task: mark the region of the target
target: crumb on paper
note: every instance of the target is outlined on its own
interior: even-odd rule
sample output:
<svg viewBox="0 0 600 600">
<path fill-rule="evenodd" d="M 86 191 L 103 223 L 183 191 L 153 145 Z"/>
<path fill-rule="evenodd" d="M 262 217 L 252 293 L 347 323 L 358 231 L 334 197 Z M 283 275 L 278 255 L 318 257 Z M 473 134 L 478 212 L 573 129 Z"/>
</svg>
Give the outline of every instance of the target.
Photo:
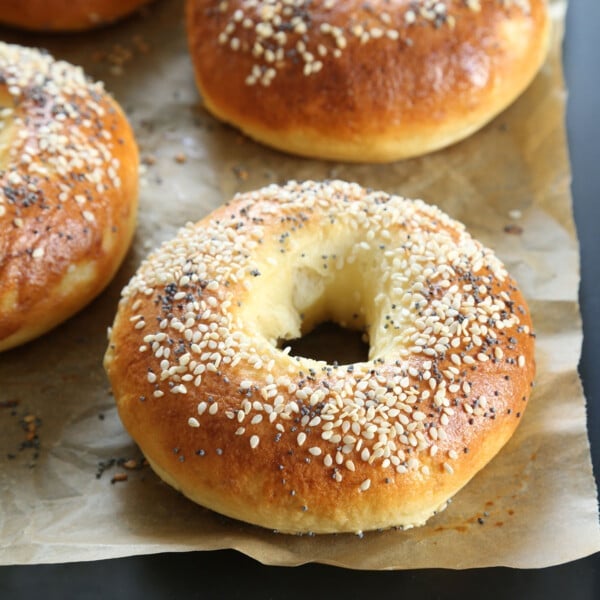
<svg viewBox="0 0 600 600">
<path fill-rule="evenodd" d="M 232 166 L 232 170 L 237 179 L 241 181 L 245 181 L 248 179 L 249 175 L 248 171 L 240 165 Z"/>
<path fill-rule="evenodd" d="M 137 55 L 146 55 L 150 50 L 150 46 L 146 40 L 140 35 L 134 35 L 131 39 L 131 43 L 126 45 L 121 43 L 115 43 L 107 50 L 97 50 L 92 53 L 91 58 L 94 63 L 105 64 L 112 75 L 119 76 L 123 75 L 125 66 L 137 57 Z"/>
<path fill-rule="evenodd" d="M 519 235 L 523 233 L 523 229 L 521 226 L 514 224 L 509 224 L 504 226 L 504 232 L 508 234 L 515 235 Z"/>
<path fill-rule="evenodd" d="M 137 34 L 132 37 L 132 42 L 138 52 L 142 54 L 147 54 L 150 50 L 150 45 L 141 35 Z"/>
<path fill-rule="evenodd" d="M 0 400 L 0 408 L 14 408 L 19 405 L 19 400 L 17 399 L 12 399 L 10 400 Z"/>
<path fill-rule="evenodd" d="M 97 462 L 96 479 L 100 479 L 106 471 L 111 469 L 114 467 L 131 471 L 138 471 L 144 469 L 148 464 L 147 460 L 142 457 L 140 458 L 112 457 L 108 459 Z M 128 480 L 128 475 L 123 471 L 118 471 L 111 479 L 111 483 Z"/>
<path fill-rule="evenodd" d="M 39 435 L 39 429 L 42 424 L 42 420 L 37 414 L 27 411 L 18 419 L 17 424 L 23 432 L 23 438 L 15 449 L 6 453 L 6 457 L 10 460 L 16 459 L 19 454 L 27 450 L 33 450 L 33 454 L 26 454 L 31 460 L 26 464 L 30 468 L 34 468 L 40 455 L 41 442 Z M 18 411 L 16 410 L 20 403 L 19 399 L 13 399 L 0 402 L 0 408 L 11 408 L 10 416 L 15 417 L 19 417 Z"/>
</svg>

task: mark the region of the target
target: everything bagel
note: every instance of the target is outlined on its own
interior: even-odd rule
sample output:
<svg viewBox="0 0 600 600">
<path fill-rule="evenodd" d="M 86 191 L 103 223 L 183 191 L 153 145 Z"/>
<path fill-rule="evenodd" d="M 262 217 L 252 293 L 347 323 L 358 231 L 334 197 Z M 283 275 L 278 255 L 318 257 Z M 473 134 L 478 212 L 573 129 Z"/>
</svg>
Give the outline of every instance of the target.
<svg viewBox="0 0 600 600">
<path fill-rule="evenodd" d="M 138 153 L 131 129 L 117 104 L 103 89 L 102 84 L 89 82 L 81 69 L 36 50 L 0 43 L 0 351 L 21 344 L 47 331 L 86 305 L 108 284 L 125 255 L 133 234 L 137 209 Z"/>
<path fill-rule="evenodd" d="M 104 360 L 122 421 L 159 476 L 193 500 L 220 513 L 283 532 L 338 532 L 421 525 L 437 511 L 491 459 L 511 436 L 525 407 L 534 375 L 534 338 L 525 301 L 499 260 L 436 207 L 336 181 L 325 183 L 291 183 L 242 194 L 195 225 L 190 224 L 146 260 L 124 290 Z M 289 354 L 279 341 L 296 338 L 324 319 L 366 332 L 370 344 L 369 361 L 350 365 L 331 364 Z"/>
</svg>

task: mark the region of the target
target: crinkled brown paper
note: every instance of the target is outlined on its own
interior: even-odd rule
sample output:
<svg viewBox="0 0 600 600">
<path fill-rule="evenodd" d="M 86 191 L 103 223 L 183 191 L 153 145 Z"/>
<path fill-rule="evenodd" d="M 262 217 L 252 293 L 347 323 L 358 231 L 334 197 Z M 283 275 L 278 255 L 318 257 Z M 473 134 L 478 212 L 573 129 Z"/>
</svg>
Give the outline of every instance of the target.
<svg viewBox="0 0 600 600">
<path fill-rule="evenodd" d="M 131 118 L 144 157 L 153 156 L 143 176 L 138 233 L 126 263 L 109 289 L 79 315 L 41 339 L 0 356 L 0 564 L 68 562 L 162 552 L 235 548 L 267 564 L 292 565 L 315 561 L 362 569 L 457 568 L 494 566 L 541 567 L 576 559 L 600 550 L 600 531 L 586 426 L 585 402 L 577 372 L 582 336 L 578 304 L 578 248 L 569 189 L 570 177 L 564 128 L 565 96 L 559 56 L 566 0 L 553 0 L 554 35 L 550 59 L 525 95 L 486 128 L 463 143 L 425 157 L 388 165 L 351 165 L 298 159 L 264 148 L 211 118 L 201 107 L 186 49 L 180 2 L 158 2 L 145 15 L 91 34 L 41 38 L 5 31 L 0 34 L 5 40 L 48 47 L 55 55 L 84 66 L 91 76 L 104 80 Z M 111 478 L 124 467 L 114 465 L 97 478 L 98 463 L 121 457 L 139 459 L 141 455 L 120 424 L 101 362 L 120 291 L 148 251 L 172 236 L 185 221 L 196 221 L 237 192 L 284 180 L 334 177 L 428 201 L 465 223 L 473 235 L 496 250 L 520 284 L 530 303 L 538 336 L 538 375 L 530 405 L 514 437 L 495 459 L 458 494 L 449 508 L 420 529 L 366 534 L 362 540 L 352 535 L 305 537 L 279 535 L 222 517 L 189 502 L 162 482 L 146 467 L 128 472 L 128 481 L 111 484 Z M 37 459 L 34 448 L 18 449 L 26 437 L 27 415 L 41 444 Z"/>
</svg>

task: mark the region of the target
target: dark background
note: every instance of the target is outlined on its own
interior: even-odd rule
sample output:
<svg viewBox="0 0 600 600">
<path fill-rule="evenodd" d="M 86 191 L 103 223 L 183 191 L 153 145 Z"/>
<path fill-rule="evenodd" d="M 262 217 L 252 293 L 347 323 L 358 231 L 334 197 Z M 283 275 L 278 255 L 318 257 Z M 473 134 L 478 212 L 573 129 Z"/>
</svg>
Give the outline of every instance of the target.
<svg viewBox="0 0 600 600">
<path fill-rule="evenodd" d="M 459 571 L 429 570 L 382 572 L 351 571 L 315 564 L 295 568 L 267 567 L 234 551 L 219 551 L 156 555 L 74 564 L 0 567 L 0 600 L 27 598 L 59 599 L 68 598 L 94 599 L 99 598 L 155 599 L 172 598 L 289 598 L 326 597 L 350 599 L 379 595 L 403 598 L 418 594 L 428 598 L 464 597 L 545 599 L 600 600 L 600 554 L 556 567 L 537 570 L 519 570 L 500 568 Z M 600 0 L 570 0 L 564 49 L 564 62 L 569 95 L 567 124 L 572 165 L 575 218 L 581 243 L 581 280 L 580 297 L 584 328 L 584 340 L 580 371 L 588 401 L 588 423 L 596 481 L 600 478 L 600 340 L 600 177 Z"/>
</svg>

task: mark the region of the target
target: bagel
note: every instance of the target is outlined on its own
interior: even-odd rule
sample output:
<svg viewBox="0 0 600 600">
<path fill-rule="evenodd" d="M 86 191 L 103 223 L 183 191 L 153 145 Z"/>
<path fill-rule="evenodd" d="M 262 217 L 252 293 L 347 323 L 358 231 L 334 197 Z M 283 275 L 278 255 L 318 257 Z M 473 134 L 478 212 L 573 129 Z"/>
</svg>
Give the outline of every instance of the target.
<svg viewBox="0 0 600 600">
<path fill-rule="evenodd" d="M 113 22 L 133 12 L 151 0 L 12 0 L 3 0 L 0 4 L 0 23 L 24 29 L 35 31 L 59 32 L 80 31 L 91 29 Z"/>
<path fill-rule="evenodd" d="M 118 105 L 103 89 L 102 84 L 88 82 L 81 69 L 36 50 L 0 43 L 0 351 L 33 339 L 66 319 L 91 301 L 110 281 L 122 260 L 132 239 L 137 208 L 138 154 L 132 131 Z"/>
<path fill-rule="evenodd" d="M 499 450 L 515 430 L 526 404 L 534 374 L 534 338 L 525 301 L 498 258 L 467 234 L 464 227 L 432 206 L 379 192 L 368 192 L 356 184 L 335 181 L 291 183 L 240 195 L 195 225 L 190 224 L 146 259 L 123 291 L 104 362 L 122 421 L 158 475 L 197 503 L 226 515 L 282 532 L 349 532 L 420 525 L 449 501 Z M 340 366 L 289 354 L 278 342 L 296 338 L 325 319 L 366 332 L 370 343 L 369 361 Z"/>
<path fill-rule="evenodd" d="M 361 0 L 276 0 L 264 1 L 228 0 L 217 3 L 207 0 L 187 0 L 187 32 L 198 86 L 207 109 L 218 118 L 237 127 L 256 140 L 283 151 L 315 158 L 364 162 L 386 162 L 419 155 L 447 146 L 475 132 L 510 104 L 528 86 L 544 60 L 549 40 L 549 18 L 544 0 L 376 0 L 366 3 Z"/>
</svg>

